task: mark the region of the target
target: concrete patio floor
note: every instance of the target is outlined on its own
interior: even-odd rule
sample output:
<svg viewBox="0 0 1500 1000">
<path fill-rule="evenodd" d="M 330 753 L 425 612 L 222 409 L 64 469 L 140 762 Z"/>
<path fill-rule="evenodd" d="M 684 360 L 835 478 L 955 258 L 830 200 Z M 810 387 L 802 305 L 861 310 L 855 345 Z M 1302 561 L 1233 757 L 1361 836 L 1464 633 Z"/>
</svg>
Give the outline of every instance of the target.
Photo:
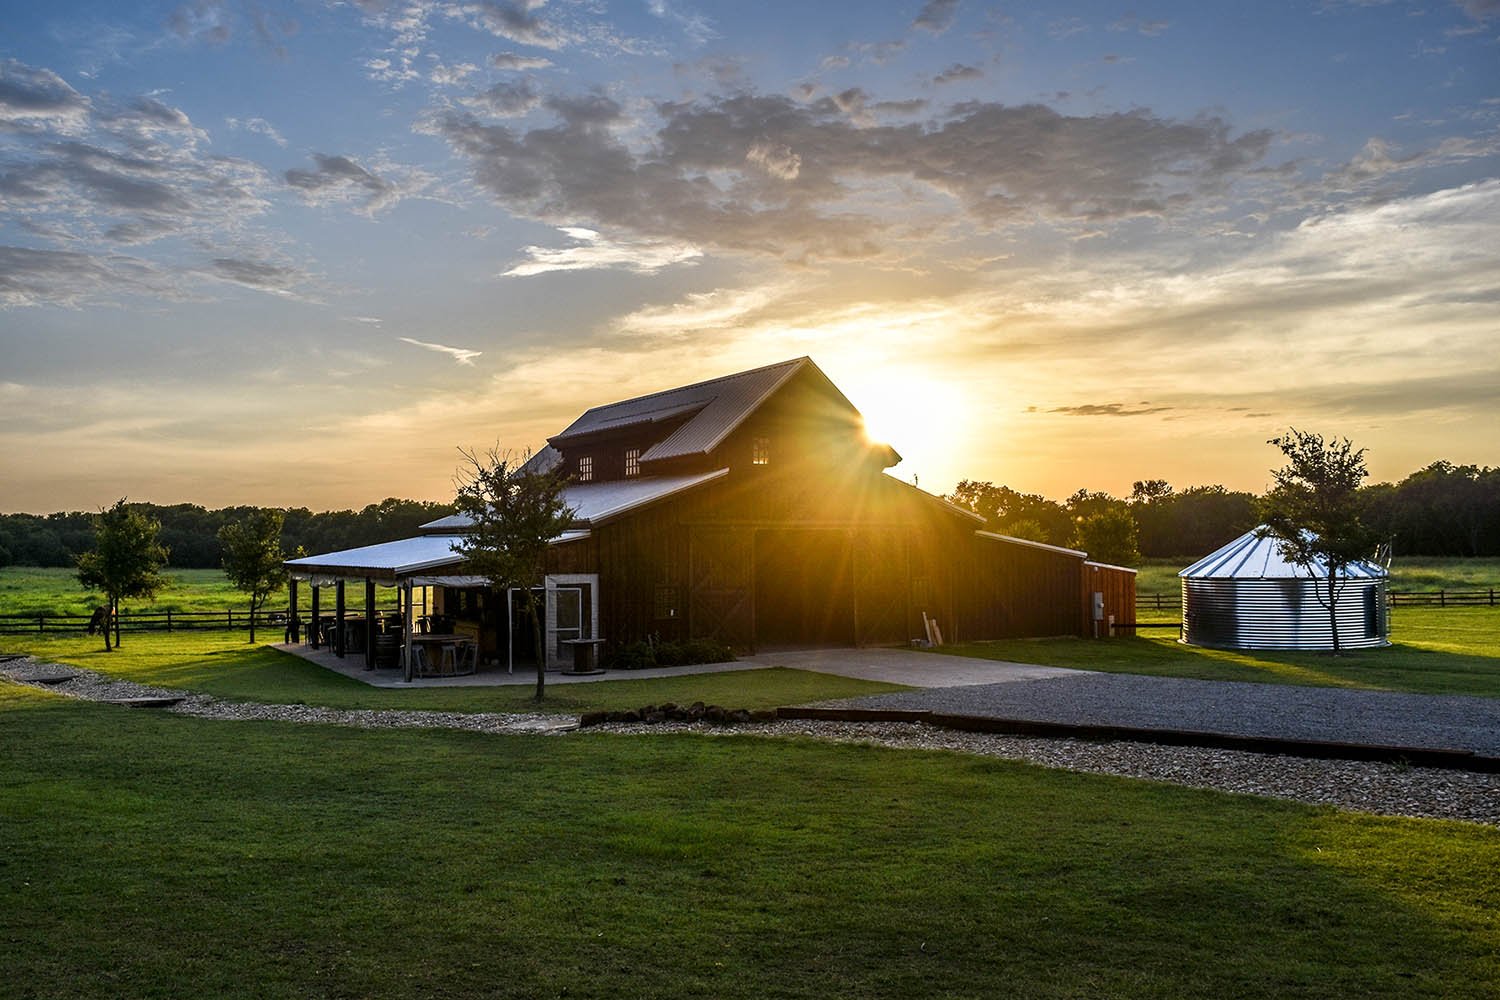
<svg viewBox="0 0 1500 1000">
<path fill-rule="evenodd" d="M 548 685 L 656 678 L 774 667 L 784 667 L 921 688 L 938 688 L 1077 676 L 1078 670 L 985 660 L 904 649 L 871 647 L 867 648 L 826 648 L 765 652 L 726 663 L 633 670 L 617 670 L 591 675 L 573 675 L 549 670 L 545 679 Z M 326 647 L 315 650 L 304 644 L 278 644 L 273 647 L 374 687 L 389 688 L 422 687 L 475 687 L 535 684 L 534 666 L 518 667 L 514 675 L 494 666 L 468 676 L 419 678 L 407 683 L 400 669 L 366 670 L 364 654 L 347 654 L 342 660 Z"/>
</svg>

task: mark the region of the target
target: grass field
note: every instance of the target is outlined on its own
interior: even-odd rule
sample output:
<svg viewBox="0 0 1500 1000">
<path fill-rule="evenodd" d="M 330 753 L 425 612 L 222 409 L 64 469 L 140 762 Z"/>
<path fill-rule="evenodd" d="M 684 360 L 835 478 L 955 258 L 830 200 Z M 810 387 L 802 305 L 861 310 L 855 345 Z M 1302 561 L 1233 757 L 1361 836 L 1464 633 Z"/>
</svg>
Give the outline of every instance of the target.
<svg viewBox="0 0 1500 1000">
<path fill-rule="evenodd" d="M 1493 589 L 1500 590 L 1500 559 L 1478 559 L 1399 557 L 1392 562 L 1390 589 L 1398 591 L 1472 591 Z M 1180 596 L 1180 583 L 1177 573 L 1191 562 L 1182 560 L 1148 560 L 1138 570 L 1136 591 L 1140 594 L 1162 593 Z"/>
<path fill-rule="evenodd" d="M 77 582 L 76 572 L 70 569 L 8 566 L 0 569 L 0 614 L 87 615 L 106 602 L 102 594 L 85 590 Z M 171 583 L 152 601 L 123 601 L 126 611 L 216 611 L 230 609 L 248 611 L 248 597 L 231 585 L 220 569 L 177 569 L 163 572 Z M 286 607 L 287 595 L 284 589 L 267 602 L 267 608 Z"/>
<path fill-rule="evenodd" d="M 221 723 L 87 704 L 0 684 L 1 899 L 5 996 L 454 997 L 1500 997 L 1500 831 L 1459 823 L 1390 819 L 948 754 L 735 737 L 497 737 L 448 731 L 374 731 L 269 723 Z"/>
</svg>

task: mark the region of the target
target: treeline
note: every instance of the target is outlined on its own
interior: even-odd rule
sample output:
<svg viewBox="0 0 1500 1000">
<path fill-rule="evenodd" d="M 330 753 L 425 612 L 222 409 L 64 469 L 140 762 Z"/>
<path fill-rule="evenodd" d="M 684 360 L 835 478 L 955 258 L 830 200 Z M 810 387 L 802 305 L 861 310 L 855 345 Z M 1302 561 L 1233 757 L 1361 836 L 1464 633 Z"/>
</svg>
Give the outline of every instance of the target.
<svg viewBox="0 0 1500 1000">
<path fill-rule="evenodd" d="M 1025 494 L 987 482 L 964 481 L 946 498 L 985 517 L 992 531 L 1065 546 L 1079 545 L 1093 553 L 1098 546 L 1081 543 L 1079 526 L 1128 514 L 1140 558 L 1197 558 L 1258 525 L 1258 496 L 1217 486 L 1196 486 L 1178 491 L 1163 479 L 1137 481 L 1127 498 L 1081 489 L 1061 503 L 1036 494 Z M 1362 520 L 1389 540 L 1396 555 L 1479 557 L 1500 555 L 1500 469 L 1437 461 L 1396 483 L 1372 484 L 1361 489 Z"/>
<path fill-rule="evenodd" d="M 412 536 L 421 524 L 454 513 L 453 505 L 390 498 L 359 510 L 343 510 L 314 513 L 306 508 L 286 509 L 282 541 L 284 552 L 293 553 L 300 547 L 311 554 L 369 545 Z M 79 555 L 94 548 L 93 512 L 69 512 L 44 515 L 22 514 L 0 515 L 0 565 L 12 564 L 45 567 L 71 567 Z M 144 503 L 133 505 L 161 524 L 160 541 L 169 551 L 169 565 L 175 568 L 218 568 L 221 564 L 221 547 L 217 534 L 224 525 L 243 521 L 261 508 L 240 506 L 209 510 L 193 503 L 166 506 Z"/>
<path fill-rule="evenodd" d="M 1081 547 L 1105 561 L 1130 562 L 1137 558 L 1197 558 L 1258 524 L 1258 496 L 1213 485 L 1178 490 L 1162 479 L 1136 481 L 1128 498 L 1080 489 L 1062 502 L 985 482 L 964 480 L 947 499 L 984 516 L 991 531 L 1059 545 Z M 1364 521 L 1390 540 L 1396 555 L 1451 556 L 1500 556 L 1500 468 L 1459 466 L 1439 460 L 1396 483 L 1372 484 L 1361 489 Z M 410 537 L 422 523 L 453 513 L 452 505 L 390 498 L 362 509 L 314 513 L 303 507 L 286 510 L 282 547 L 290 554 L 301 548 L 311 555 Z M 92 513 L 70 512 L 45 515 L 20 514 L 0 515 L 0 565 L 73 566 L 78 555 L 93 548 Z M 218 568 L 221 557 L 218 530 L 226 524 L 243 520 L 259 509 L 248 505 L 211 510 L 192 504 L 137 506 L 162 524 L 161 541 L 170 551 L 170 566 L 181 568 Z M 1117 529 L 1133 527 L 1133 550 Z"/>
</svg>

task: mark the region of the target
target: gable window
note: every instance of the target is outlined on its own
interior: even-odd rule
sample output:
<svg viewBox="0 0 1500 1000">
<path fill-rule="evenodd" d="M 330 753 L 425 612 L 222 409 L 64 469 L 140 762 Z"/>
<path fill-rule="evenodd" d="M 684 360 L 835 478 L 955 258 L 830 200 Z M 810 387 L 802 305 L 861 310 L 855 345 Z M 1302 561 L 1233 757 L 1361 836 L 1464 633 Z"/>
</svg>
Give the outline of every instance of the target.
<svg viewBox="0 0 1500 1000">
<path fill-rule="evenodd" d="M 593 481 L 594 475 L 594 465 L 592 456 L 579 456 L 577 460 L 577 475 L 576 477 L 579 482 L 589 482 Z"/>
<path fill-rule="evenodd" d="M 770 437 L 755 437 L 752 441 L 752 465 L 765 466 L 770 464 Z"/>
<path fill-rule="evenodd" d="M 639 462 L 640 452 L 640 448 L 631 448 L 626 450 L 624 462 L 624 473 L 626 477 L 633 477 L 640 475 L 640 467 Z"/>
</svg>

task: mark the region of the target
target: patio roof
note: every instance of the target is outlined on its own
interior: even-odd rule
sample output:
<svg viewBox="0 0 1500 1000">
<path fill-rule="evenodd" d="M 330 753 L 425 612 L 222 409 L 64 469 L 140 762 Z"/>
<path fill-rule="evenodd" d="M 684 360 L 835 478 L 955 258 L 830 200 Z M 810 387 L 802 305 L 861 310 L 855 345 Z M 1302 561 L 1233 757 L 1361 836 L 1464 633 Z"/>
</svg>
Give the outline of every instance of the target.
<svg viewBox="0 0 1500 1000">
<path fill-rule="evenodd" d="M 288 560 L 284 563 L 295 579 L 306 580 L 323 577 L 366 578 L 390 582 L 420 575 L 431 575 L 434 570 L 450 571 L 462 566 L 465 558 L 453 548 L 461 539 L 461 535 L 450 532 L 443 534 L 429 534 L 368 546 Z M 588 530 L 571 530 L 552 540 L 551 544 L 561 544 L 588 538 Z M 447 572 L 438 575 L 451 577 L 455 574 Z"/>
</svg>

